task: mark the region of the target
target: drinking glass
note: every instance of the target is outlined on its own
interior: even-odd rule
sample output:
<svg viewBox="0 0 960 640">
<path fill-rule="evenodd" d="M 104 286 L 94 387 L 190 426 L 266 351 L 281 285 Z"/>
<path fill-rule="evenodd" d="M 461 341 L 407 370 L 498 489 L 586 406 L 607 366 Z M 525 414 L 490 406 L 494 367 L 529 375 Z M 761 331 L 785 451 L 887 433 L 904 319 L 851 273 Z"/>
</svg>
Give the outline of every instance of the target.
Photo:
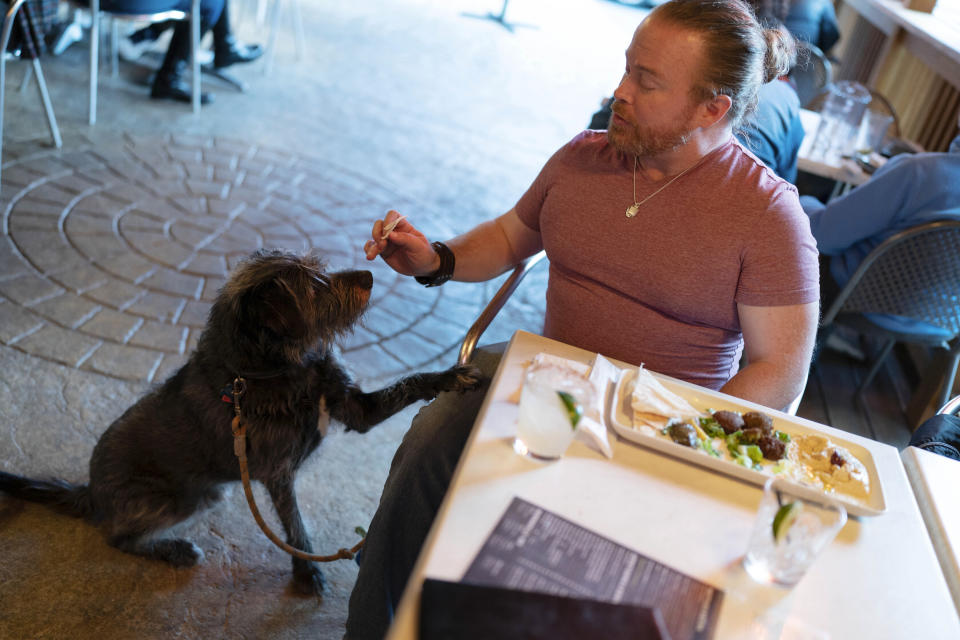
<svg viewBox="0 0 960 640">
<path fill-rule="evenodd" d="M 792 587 L 800 580 L 819 554 L 833 539 L 846 522 L 847 514 L 844 507 L 827 496 L 814 500 L 797 495 L 791 485 L 780 478 L 771 478 L 766 482 L 743 564 L 746 571 L 755 581 Z"/>
<path fill-rule="evenodd" d="M 867 110 L 864 114 L 858 133 L 856 146 L 856 152 L 862 154 L 868 154 L 871 152 L 879 152 L 882 146 L 888 130 L 894 119 L 892 115 L 882 113 L 875 111 Z"/>
<path fill-rule="evenodd" d="M 821 119 L 812 144 L 810 153 L 812 157 L 821 158 L 827 163 L 837 164 L 842 156 L 851 153 L 855 144 L 860 123 L 871 97 L 868 89 L 859 83 L 847 81 L 840 81 L 830 85 L 826 100 L 821 111 Z"/>
<path fill-rule="evenodd" d="M 576 373 L 556 366 L 544 365 L 532 367 L 525 375 L 519 406 L 518 431 L 513 447 L 518 453 L 545 460 L 558 459 L 564 454 L 574 437 L 579 417 L 590 405 L 593 389 L 589 381 Z"/>
</svg>

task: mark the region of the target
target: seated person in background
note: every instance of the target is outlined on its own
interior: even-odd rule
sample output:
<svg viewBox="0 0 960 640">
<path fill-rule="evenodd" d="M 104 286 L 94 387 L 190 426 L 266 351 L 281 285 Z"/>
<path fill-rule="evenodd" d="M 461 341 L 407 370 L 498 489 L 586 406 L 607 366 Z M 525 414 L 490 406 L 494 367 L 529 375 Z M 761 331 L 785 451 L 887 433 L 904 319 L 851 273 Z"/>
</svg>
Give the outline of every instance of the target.
<svg viewBox="0 0 960 640">
<path fill-rule="evenodd" d="M 909 442 L 909 446 L 913 446 L 960 461 L 960 415 L 935 415 L 928 419 L 915 430 Z"/>
<path fill-rule="evenodd" d="M 815 45 L 825 54 L 836 44 L 840 36 L 833 0 L 789 0 L 789 11 L 782 20 L 790 32 L 797 38 Z"/>
<path fill-rule="evenodd" d="M 764 84 L 759 88 L 757 105 L 744 119 L 743 123 L 734 133 L 737 139 L 780 177 L 792 183 L 796 182 L 798 153 L 804 137 L 804 131 L 800 117 L 800 104 L 796 92 L 788 82 L 778 79 Z M 592 117 L 588 129 L 606 130 L 612 114 L 611 107 L 613 98 L 605 98 L 601 103 L 601 108 Z"/>
<path fill-rule="evenodd" d="M 812 196 L 801 196 L 800 201 L 810 220 L 810 226 L 821 254 L 828 257 L 829 271 L 821 270 L 822 295 L 825 306 L 847 282 L 866 255 L 883 241 L 898 232 L 923 223 L 947 219 L 960 219 L 960 136 L 956 136 L 946 153 L 901 154 L 891 159 L 874 173 L 869 181 L 825 205 Z"/>
<path fill-rule="evenodd" d="M 187 72 L 191 46 L 190 25 L 189 20 L 177 21 L 161 66 L 156 74 L 151 91 L 151 98 L 163 98 L 186 102 L 191 102 L 191 87 L 184 77 Z M 189 13 L 191 9 L 191 0 L 101 0 L 100 6 L 103 10 L 130 13 L 155 13 L 168 10 L 179 10 Z M 200 38 L 204 35 L 219 18 L 224 7 L 224 0 L 201 0 L 200 9 Z M 201 103 L 206 104 L 213 100 L 212 94 L 204 92 L 201 96 Z"/>
<path fill-rule="evenodd" d="M 222 69 L 237 63 L 249 63 L 261 57 L 264 49 L 258 44 L 247 45 L 239 43 L 232 32 L 229 16 L 229 2 L 225 1 L 220 17 L 211 29 L 214 55 L 213 64 L 216 69 Z M 178 21 L 168 20 L 168 21 L 153 23 L 120 40 L 120 54 L 128 61 L 136 60 L 167 30 L 176 27 Z"/>
<path fill-rule="evenodd" d="M 655 8 L 637 29 L 626 51 L 626 68 L 611 105 L 613 115 L 607 131 L 584 131 L 555 153 L 513 209 L 445 243 L 432 243 L 405 218 L 384 238 L 382 221 L 377 221 L 364 248 L 370 261 L 379 255 L 392 269 L 430 286 L 450 279 L 483 282 L 544 248 L 550 261 L 543 335 L 772 407 L 786 407 L 804 388 L 819 313 L 816 250 L 794 188 L 744 150 L 732 135 L 762 84 L 783 74 L 794 60 L 793 40 L 785 30 L 764 31 L 741 0 L 671 0 Z M 394 457 L 377 512 L 371 523 L 349 609 L 345 638 L 382 638 L 462 452 L 486 389 L 462 395 L 443 394 L 419 413 Z M 499 354 L 480 350 L 473 362 L 489 376 L 496 368 Z M 738 371 L 741 349 L 750 363 Z"/>
<path fill-rule="evenodd" d="M 765 84 L 760 88 L 757 107 L 741 128 L 736 134 L 738 139 L 763 162 L 782 178 L 792 183 L 796 183 L 798 153 L 804 138 L 804 130 L 800 115 L 800 102 L 796 92 L 789 82 L 779 79 Z"/>
</svg>

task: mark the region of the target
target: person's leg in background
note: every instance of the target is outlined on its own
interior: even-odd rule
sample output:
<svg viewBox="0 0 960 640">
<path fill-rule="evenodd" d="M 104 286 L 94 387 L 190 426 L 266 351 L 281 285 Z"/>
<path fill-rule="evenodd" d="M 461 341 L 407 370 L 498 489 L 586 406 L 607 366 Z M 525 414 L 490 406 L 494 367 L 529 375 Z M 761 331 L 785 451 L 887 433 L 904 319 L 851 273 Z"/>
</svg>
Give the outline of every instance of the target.
<svg viewBox="0 0 960 640">
<path fill-rule="evenodd" d="M 177 21 L 173 20 L 152 23 L 134 32 L 128 36 L 119 39 L 119 54 L 122 59 L 130 62 L 138 60 L 143 54 L 151 48 L 165 31 L 176 27 Z"/>
<path fill-rule="evenodd" d="M 350 599 L 345 639 L 382 639 L 386 633 L 414 565 L 447 489 L 501 356 L 505 345 L 499 344 L 477 349 L 472 362 L 483 371 L 483 382 L 477 390 L 464 394 L 444 392 L 417 414 L 394 457 L 377 512 L 371 522 L 359 561 L 360 571 Z"/>
<path fill-rule="evenodd" d="M 954 415 L 943 415 L 939 414 L 931 417 L 918 427 L 913 433 L 909 442 L 909 446 L 913 446 L 960 461 L 960 416 Z"/>
<path fill-rule="evenodd" d="M 263 47 L 258 44 L 243 44 L 237 40 L 231 29 L 229 14 L 229 2 L 225 1 L 219 17 L 212 28 L 214 59 L 214 66 L 220 69 L 239 63 L 249 63 L 263 56 Z M 176 27 L 177 21 L 170 20 L 147 25 L 121 40 L 121 56 L 127 60 L 136 60 L 167 30 Z"/>
<path fill-rule="evenodd" d="M 263 47 L 258 44 L 241 44 L 232 33 L 229 17 L 229 1 L 226 1 L 219 18 L 212 28 L 214 55 L 214 68 L 221 69 L 239 63 L 250 63 L 263 55 Z"/>
<path fill-rule="evenodd" d="M 151 98 L 170 99 L 185 102 L 191 102 L 191 88 L 185 77 L 187 70 L 191 46 L 190 25 L 189 21 L 179 21 L 176 25 L 163 62 L 155 77 L 151 93 Z M 224 0 L 202 0 L 200 7 L 200 23 L 201 37 L 219 18 L 224 6 Z M 189 11 L 191 6 L 189 0 L 182 0 L 174 8 Z M 204 91 L 201 96 L 201 103 L 206 104 L 212 101 L 213 95 Z"/>
</svg>

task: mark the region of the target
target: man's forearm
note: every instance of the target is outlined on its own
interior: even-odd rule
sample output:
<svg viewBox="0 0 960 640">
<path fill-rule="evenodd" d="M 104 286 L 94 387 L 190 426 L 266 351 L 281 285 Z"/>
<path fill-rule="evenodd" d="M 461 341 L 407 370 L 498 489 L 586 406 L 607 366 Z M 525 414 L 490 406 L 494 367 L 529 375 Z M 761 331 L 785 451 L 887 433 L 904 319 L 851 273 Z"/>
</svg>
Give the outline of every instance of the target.
<svg viewBox="0 0 960 640">
<path fill-rule="evenodd" d="M 453 280 L 475 282 L 488 280 L 499 275 L 541 249 L 539 234 L 522 225 L 513 210 L 506 214 L 481 224 L 469 231 L 446 242 L 456 257 L 456 261 Z"/>
<path fill-rule="evenodd" d="M 785 368 L 769 362 L 754 362 L 744 367 L 721 388 L 721 392 L 778 410 L 784 410 L 804 391 L 808 369 L 801 367 Z"/>
</svg>

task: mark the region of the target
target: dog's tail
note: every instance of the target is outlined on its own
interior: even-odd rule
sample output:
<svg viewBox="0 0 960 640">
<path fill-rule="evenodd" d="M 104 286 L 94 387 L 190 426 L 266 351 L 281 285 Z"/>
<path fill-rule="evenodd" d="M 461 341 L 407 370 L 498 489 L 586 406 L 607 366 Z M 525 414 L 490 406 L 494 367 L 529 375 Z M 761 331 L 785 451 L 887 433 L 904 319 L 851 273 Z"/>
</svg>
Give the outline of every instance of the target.
<svg viewBox="0 0 960 640">
<path fill-rule="evenodd" d="M 46 480 L 36 480 L 0 471 L 0 491 L 16 498 L 36 503 L 47 505 L 60 512 L 70 516 L 87 519 L 93 515 L 93 509 L 89 490 L 87 485 L 74 485 L 58 479 Z"/>
</svg>

